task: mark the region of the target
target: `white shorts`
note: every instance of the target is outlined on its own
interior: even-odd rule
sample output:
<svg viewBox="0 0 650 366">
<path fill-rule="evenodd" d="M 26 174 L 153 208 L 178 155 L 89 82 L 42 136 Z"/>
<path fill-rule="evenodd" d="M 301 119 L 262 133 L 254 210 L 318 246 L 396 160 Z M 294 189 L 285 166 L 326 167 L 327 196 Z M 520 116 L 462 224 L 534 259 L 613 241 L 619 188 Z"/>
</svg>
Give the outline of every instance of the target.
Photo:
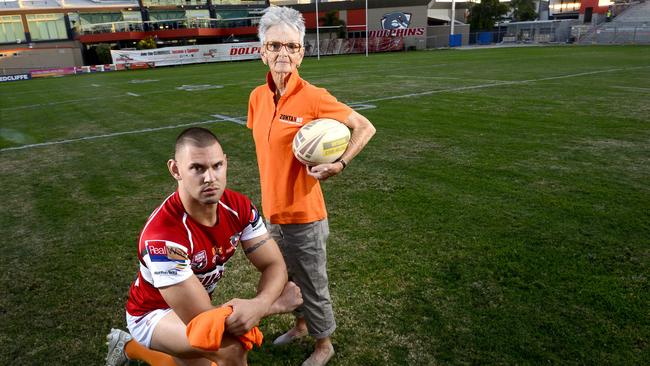
<svg viewBox="0 0 650 366">
<path fill-rule="evenodd" d="M 154 310 L 146 314 L 139 316 L 133 316 L 126 312 L 127 327 L 132 337 L 139 343 L 150 349 L 151 341 L 154 329 L 159 321 L 173 309 L 169 308 L 167 309 L 160 309 Z"/>
</svg>

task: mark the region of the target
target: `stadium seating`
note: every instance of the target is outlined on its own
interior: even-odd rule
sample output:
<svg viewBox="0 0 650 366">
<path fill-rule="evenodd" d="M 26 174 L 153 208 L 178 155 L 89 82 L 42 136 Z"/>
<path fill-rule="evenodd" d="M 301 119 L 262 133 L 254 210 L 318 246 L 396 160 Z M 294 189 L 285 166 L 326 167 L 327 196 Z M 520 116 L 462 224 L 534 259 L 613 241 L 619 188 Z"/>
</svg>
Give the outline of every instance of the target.
<svg viewBox="0 0 650 366">
<path fill-rule="evenodd" d="M 650 26 L 650 2 L 646 1 L 635 5 L 627 9 L 613 19 L 607 26 Z"/>
<path fill-rule="evenodd" d="M 613 18 L 611 22 L 602 23 L 580 38 L 579 43 L 586 44 L 650 44 L 650 2 L 640 2 L 631 6 Z"/>
</svg>

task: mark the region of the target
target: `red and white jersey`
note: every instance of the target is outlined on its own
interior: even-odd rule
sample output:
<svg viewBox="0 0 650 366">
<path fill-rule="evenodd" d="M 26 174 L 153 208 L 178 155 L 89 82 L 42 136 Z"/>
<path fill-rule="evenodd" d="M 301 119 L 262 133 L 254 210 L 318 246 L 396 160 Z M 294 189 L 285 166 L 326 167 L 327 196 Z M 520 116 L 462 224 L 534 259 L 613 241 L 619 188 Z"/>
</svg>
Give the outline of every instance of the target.
<svg viewBox="0 0 650 366">
<path fill-rule="evenodd" d="M 165 309 L 169 307 L 162 297 L 158 288 L 177 284 L 189 278 L 192 274 L 196 275 L 208 293 L 212 293 L 223 273 L 225 264 L 234 253 L 241 240 L 248 240 L 267 233 L 266 228 L 256 208 L 245 195 L 226 189 L 217 205 L 218 213 L 218 223 L 212 227 L 205 226 L 192 219 L 183 207 L 178 191 L 169 196 L 150 216 L 140 235 L 138 247 L 138 256 L 140 263 L 140 269 L 137 278 L 131 286 L 126 307 L 127 312 L 134 316 L 140 316 L 156 309 Z"/>
</svg>

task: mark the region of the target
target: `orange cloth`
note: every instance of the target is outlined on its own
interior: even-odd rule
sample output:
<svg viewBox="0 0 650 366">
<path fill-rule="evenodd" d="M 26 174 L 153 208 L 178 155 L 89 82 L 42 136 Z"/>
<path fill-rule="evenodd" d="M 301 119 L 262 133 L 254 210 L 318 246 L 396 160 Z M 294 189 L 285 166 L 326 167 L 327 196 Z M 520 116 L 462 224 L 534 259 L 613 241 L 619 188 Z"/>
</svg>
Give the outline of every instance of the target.
<svg viewBox="0 0 650 366">
<path fill-rule="evenodd" d="M 131 340 L 126 344 L 125 348 L 125 352 L 128 359 L 133 360 L 138 360 L 143 361 L 150 365 L 155 366 L 176 366 L 174 359 L 170 355 L 147 348 L 140 344 L 135 340 Z"/>
<path fill-rule="evenodd" d="M 275 87 L 271 74 L 267 73 L 267 83 L 256 88 L 250 95 L 248 113 L 247 127 L 251 129 L 255 143 L 262 194 L 262 205 L 264 216 L 274 224 L 298 224 L 318 221 L 327 217 L 324 199 L 318 180 L 308 175 L 305 166 L 295 158 L 292 152 L 292 144 L 294 136 L 303 125 L 319 118 L 330 118 L 344 122 L 354 110 L 340 102 L 325 89 L 316 87 L 303 80 L 296 71 L 290 77 L 284 94 L 280 98 L 276 106 L 274 101 Z"/>
<path fill-rule="evenodd" d="M 186 334 L 191 346 L 206 351 L 215 351 L 220 348 L 225 328 L 225 320 L 233 311 L 232 306 L 225 306 L 206 311 L 200 314 L 190 321 L 186 328 Z M 261 346 L 263 339 L 263 334 L 256 325 L 246 333 L 238 338 L 246 350 L 251 350 L 254 344 Z"/>
</svg>

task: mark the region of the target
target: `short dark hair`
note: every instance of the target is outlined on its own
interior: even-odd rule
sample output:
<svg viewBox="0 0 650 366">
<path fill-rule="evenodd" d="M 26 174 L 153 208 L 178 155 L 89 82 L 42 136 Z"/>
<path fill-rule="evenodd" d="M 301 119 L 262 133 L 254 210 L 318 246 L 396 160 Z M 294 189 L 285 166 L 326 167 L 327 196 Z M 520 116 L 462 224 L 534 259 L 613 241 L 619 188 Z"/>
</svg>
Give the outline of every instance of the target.
<svg viewBox="0 0 650 366">
<path fill-rule="evenodd" d="M 197 147 L 205 147 L 210 146 L 215 143 L 220 143 L 216 135 L 209 130 L 205 128 L 199 127 L 191 127 L 182 131 L 178 136 L 176 140 L 175 147 L 175 152 L 178 152 L 181 148 L 187 144 Z"/>
</svg>

